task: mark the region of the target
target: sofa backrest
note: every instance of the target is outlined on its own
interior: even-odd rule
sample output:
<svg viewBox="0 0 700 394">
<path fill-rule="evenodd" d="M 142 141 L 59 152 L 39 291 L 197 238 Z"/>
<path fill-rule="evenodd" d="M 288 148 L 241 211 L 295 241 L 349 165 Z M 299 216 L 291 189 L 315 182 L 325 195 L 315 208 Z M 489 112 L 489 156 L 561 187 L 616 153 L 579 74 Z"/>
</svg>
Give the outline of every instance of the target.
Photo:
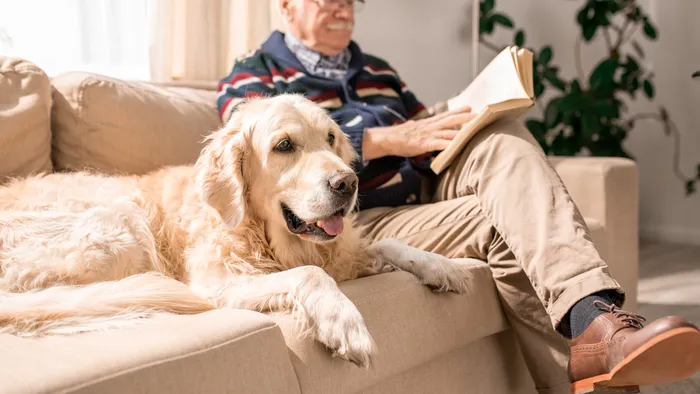
<svg viewBox="0 0 700 394">
<path fill-rule="evenodd" d="M 204 136 L 222 126 L 216 107 L 216 91 L 205 86 L 194 87 L 172 86 L 120 80 L 90 73 L 73 72 L 53 77 L 53 101 L 51 126 L 53 133 L 52 159 L 55 169 L 61 171 L 91 169 L 110 174 L 142 174 L 167 165 L 193 164 L 200 153 Z"/>
<path fill-rule="evenodd" d="M 42 70 L 32 63 L 19 59 L 0 56 L 0 184 L 10 178 L 51 171 L 51 132 L 50 128 L 51 90 L 49 78 Z"/>
</svg>

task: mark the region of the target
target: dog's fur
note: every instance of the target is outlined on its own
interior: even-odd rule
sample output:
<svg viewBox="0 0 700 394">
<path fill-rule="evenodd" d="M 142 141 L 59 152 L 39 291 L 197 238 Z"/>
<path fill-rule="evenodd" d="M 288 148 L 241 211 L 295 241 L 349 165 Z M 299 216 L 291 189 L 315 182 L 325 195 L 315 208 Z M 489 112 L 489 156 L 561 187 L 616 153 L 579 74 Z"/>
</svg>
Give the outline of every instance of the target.
<svg viewBox="0 0 700 394">
<path fill-rule="evenodd" d="M 412 248 L 390 238 L 368 246 L 351 222 L 357 194 L 356 178 L 349 165 L 356 156 L 341 128 L 319 107 L 298 95 L 283 95 L 272 98 L 253 99 L 241 105 L 224 128 L 211 134 L 197 162 L 191 166 L 167 167 L 142 176 L 108 176 L 83 172 L 44 175 L 15 180 L 0 188 L 0 332 L 26 336 L 73 333 L 115 327 L 158 314 L 194 314 L 221 307 L 245 308 L 258 311 L 297 310 L 314 337 L 343 358 L 367 367 L 375 348 L 360 313 L 335 283 L 399 268 L 413 273 L 425 284 L 439 290 L 463 292 L 469 275 L 466 267 L 441 256 Z M 285 203 L 299 218 L 312 223 L 343 209 L 345 230 L 334 238 L 291 232 L 280 204 Z M 329 189 L 329 179 L 341 174 L 351 184 L 342 198 Z M 277 148 L 282 139 L 290 139 L 294 150 L 280 153 Z"/>
</svg>

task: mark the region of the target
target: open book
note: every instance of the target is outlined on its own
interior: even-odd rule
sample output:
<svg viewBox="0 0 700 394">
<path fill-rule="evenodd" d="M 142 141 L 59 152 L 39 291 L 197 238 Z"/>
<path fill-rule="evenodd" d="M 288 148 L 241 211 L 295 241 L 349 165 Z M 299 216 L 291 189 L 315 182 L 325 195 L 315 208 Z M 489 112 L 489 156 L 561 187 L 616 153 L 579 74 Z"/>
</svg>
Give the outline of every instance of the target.
<svg viewBox="0 0 700 394">
<path fill-rule="evenodd" d="M 463 126 L 448 147 L 437 155 L 433 160 L 431 166 L 432 171 L 439 175 L 458 156 L 473 136 L 486 126 L 500 119 L 508 118 L 515 119 L 525 114 L 534 104 L 532 69 L 532 54 L 529 50 L 515 46 L 511 46 L 506 48 L 495 57 L 479 74 L 464 91 L 447 101 L 448 110 L 452 110 L 469 105 L 477 116 L 473 120 Z"/>
</svg>

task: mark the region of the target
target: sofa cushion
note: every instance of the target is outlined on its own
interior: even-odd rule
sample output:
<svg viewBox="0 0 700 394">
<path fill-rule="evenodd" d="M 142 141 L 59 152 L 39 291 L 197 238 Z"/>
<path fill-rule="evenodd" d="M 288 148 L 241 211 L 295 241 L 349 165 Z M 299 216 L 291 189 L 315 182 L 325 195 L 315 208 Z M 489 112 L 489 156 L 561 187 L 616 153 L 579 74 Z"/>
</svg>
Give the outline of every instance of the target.
<svg viewBox="0 0 700 394">
<path fill-rule="evenodd" d="M 468 294 L 459 295 L 448 293 L 433 294 L 427 287 L 420 285 L 412 275 L 405 272 L 393 272 L 341 283 L 340 287 L 359 309 L 377 346 L 378 352 L 370 369 L 362 369 L 347 361 L 332 357 L 330 352 L 322 345 L 308 338 L 300 337 L 294 319 L 288 314 L 273 314 L 269 315 L 281 326 L 289 348 L 291 361 L 297 375 L 303 393 L 353 393 L 372 386 L 383 380 L 427 362 L 486 336 L 505 330 L 508 325 L 500 304 L 489 268 L 485 263 L 474 261 L 473 276 Z"/>
<path fill-rule="evenodd" d="M 54 336 L 38 339 L 28 339 L 0 334 L 0 392 L 7 394 L 16 393 L 138 393 L 168 394 L 187 393 L 300 393 L 280 329 L 263 314 L 242 310 L 220 309 L 197 315 L 159 317 L 140 325 L 116 330 L 68 336 Z"/>
<path fill-rule="evenodd" d="M 9 177 L 24 176 L 44 172 L 50 172 L 52 168 L 50 156 L 51 144 L 50 114 L 51 102 L 51 93 L 50 80 L 44 72 L 32 63 L 19 59 L 0 56 L 0 184 Z"/>
<path fill-rule="evenodd" d="M 68 170 L 93 169 L 111 174 L 119 173 L 142 174 L 166 165 L 192 164 L 196 159 L 201 149 L 204 136 L 220 127 L 220 121 L 216 107 L 216 92 L 186 87 L 158 86 L 143 82 L 130 82 L 88 73 L 72 72 L 55 77 L 52 81 L 55 87 L 52 125 L 54 134 L 53 160 L 57 170 Z"/>
</svg>

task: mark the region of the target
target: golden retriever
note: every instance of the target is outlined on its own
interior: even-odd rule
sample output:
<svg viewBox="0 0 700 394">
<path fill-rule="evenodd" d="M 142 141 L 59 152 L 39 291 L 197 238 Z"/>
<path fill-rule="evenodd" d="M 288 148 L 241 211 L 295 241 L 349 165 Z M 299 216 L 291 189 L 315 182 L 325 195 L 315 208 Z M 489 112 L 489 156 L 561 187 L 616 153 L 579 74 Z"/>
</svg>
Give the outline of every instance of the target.
<svg viewBox="0 0 700 394">
<path fill-rule="evenodd" d="M 464 292 L 469 270 L 462 264 L 436 254 L 424 252 L 389 238 L 368 246 L 352 223 L 358 192 L 358 180 L 350 165 L 356 155 L 343 132 L 323 109 L 299 95 L 282 95 L 250 100 L 242 104 L 225 126 L 209 135 L 200 156 L 194 165 L 167 167 L 142 176 L 111 176 L 82 172 L 43 175 L 17 179 L 0 188 L 0 332 L 26 336 L 64 334 L 111 328 L 158 314 L 192 314 L 222 307 L 241 308 L 264 312 L 286 310 L 297 311 L 313 336 L 337 355 L 364 367 L 369 365 L 375 347 L 359 311 L 337 287 L 337 282 L 397 269 L 410 271 L 424 284 L 441 291 Z"/>
</svg>

